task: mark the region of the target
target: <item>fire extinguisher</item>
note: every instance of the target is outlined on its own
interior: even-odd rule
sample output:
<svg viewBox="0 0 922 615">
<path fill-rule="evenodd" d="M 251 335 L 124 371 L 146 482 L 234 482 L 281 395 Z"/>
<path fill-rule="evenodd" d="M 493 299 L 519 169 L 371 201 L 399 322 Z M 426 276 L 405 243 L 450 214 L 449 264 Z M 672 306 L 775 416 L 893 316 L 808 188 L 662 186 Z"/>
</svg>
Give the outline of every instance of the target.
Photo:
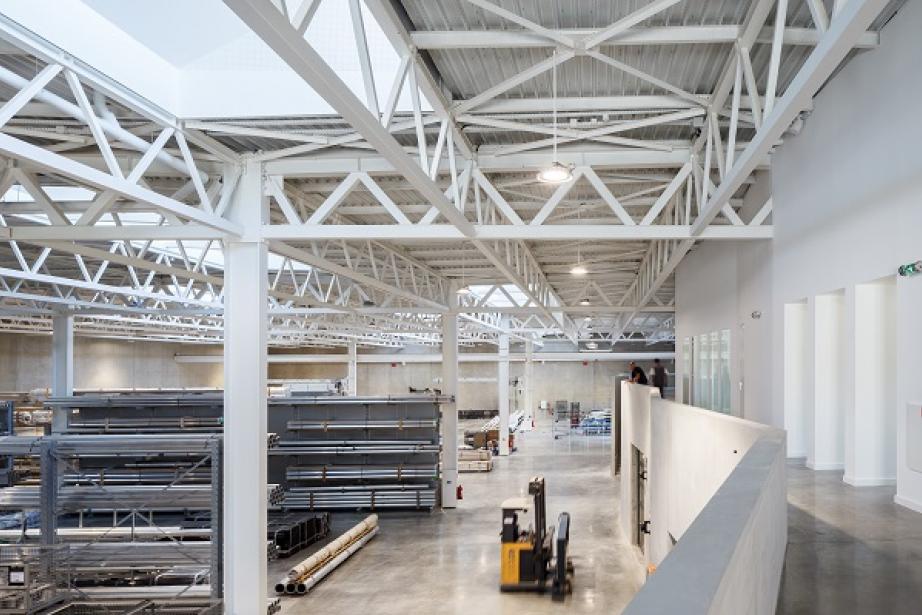
<svg viewBox="0 0 922 615">
<path fill-rule="evenodd" d="M 456 488 L 456 499 L 460 501 L 461 500 L 463 500 L 463 486 L 459 484 Z"/>
</svg>

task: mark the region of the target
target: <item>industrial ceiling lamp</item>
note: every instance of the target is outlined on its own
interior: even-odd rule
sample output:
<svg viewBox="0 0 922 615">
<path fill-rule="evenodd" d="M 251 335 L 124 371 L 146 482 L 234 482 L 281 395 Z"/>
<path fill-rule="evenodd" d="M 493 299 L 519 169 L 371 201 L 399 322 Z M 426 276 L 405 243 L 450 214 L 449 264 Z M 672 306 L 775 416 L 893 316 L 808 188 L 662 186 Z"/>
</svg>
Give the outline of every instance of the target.
<svg viewBox="0 0 922 615">
<path fill-rule="evenodd" d="M 588 298 L 584 298 L 580 300 L 579 305 L 582 306 L 590 306 L 591 304 L 590 300 Z"/>
<path fill-rule="evenodd" d="M 558 133 L 557 110 L 557 94 L 556 61 L 552 67 L 552 89 L 553 147 L 553 161 L 550 166 L 539 171 L 535 178 L 540 182 L 551 184 L 560 184 L 571 181 L 573 178 L 571 167 L 560 163 L 557 156 Z M 556 56 L 556 49 L 553 56 Z"/>
</svg>

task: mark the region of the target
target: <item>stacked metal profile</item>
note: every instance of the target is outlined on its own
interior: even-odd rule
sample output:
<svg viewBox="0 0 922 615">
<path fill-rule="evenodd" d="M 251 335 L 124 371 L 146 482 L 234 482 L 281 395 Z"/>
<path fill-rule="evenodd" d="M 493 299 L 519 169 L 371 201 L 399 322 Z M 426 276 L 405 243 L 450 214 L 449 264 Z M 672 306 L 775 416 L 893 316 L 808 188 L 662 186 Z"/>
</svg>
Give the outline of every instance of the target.
<svg viewBox="0 0 922 615">
<path fill-rule="evenodd" d="M 269 452 L 269 477 L 283 476 L 288 487 L 282 505 L 285 509 L 332 510 L 431 509 L 437 506 L 441 449 L 439 435 L 441 398 L 416 395 L 397 398 L 348 398 L 328 397 L 275 399 L 270 402 L 269 427 L 281 435 L 280 444 Z"/>
<path fill-rule="evenodd" d="M 429 395 L 348 398 L 333 396 L 299 396 L 270 398 L 268 403 L 269 459 L 269 481 L 287 486 L 284 499 L 271 498 L 270 504 L 287 509 L 318 510 L 399 508 L 430 509 L 437 505 L 441 450 L 439 435 L 441 397 Z M 94 395 L 48 399 L 49 407 L 67 407 L 69 430 L 85 434 L 128 434 L 149 432 L 178 435 L 223 430 L 223 400 L 221 392 L 165 393 Z M 154 482 L 173 469 L 148 465 L 143 476 L 132 476 L 129 471 L 118 474 L 109 473 L 108 484 L 114 485 L 137 478 L 143 483 Z M 80 481 L 94 476 L 67 476 L 65 480 Z M 189 483 L 196 478 L 188 472 Z"/>
<path fill-rule="evenodd" d="M 288 574 L 276 583 L 275 587 L 276 593 L 295 594 L 302 595 L 306 593 L 378 533 L 379 528 L 377 515 L 371 515 L 289 570 Z"/>
<path fill-rule="evenodd" d="M 220 525 L 210 528 L 208 536 L 177 531 L 177 522 L 191 511 L 209 511 L 215 519 L 221 520 L 221 436 L 213 434 L 93 435 L 59 435 L 38 437 L 0 436 L 0 455 L 40 458 L 40 479 L 28 478 L 24 482 L 0 489 L 0 510 L 40 510 L 41 526 L 36 539 L 47 546 L 67 539 L 67 549 L 56 563 L 69 570 L 71 587 L 79 588 L 77 595 L 84 596 L 96 589 L 133 584 L 133 601 L 159 596 L 163 593 L 186 596 L 191 584 L 210 598 L 218 599 L 220 585 L 209 586 L 209 580 L 220 576 L 221 552 Z M 110 512 L 110 525 L 71 528 L 58 533 L 58 523 L 72 524 L 88 515 L 98 525 L 99 512 Z M 275 484 L 270 498 L 278 500 L 282 490 Z M 30 540 L 29 531 L 16 538 Z M 116 479 L 109 482 L 110 471 Z"/>
<path fill-rule="evenodd" d="M 207 598 L 198 598 L 185 596 L 180 597 L 148 598 L 135 598 L 130 607 L 126 606 L 127 597 L 113 599 L 105 597 L 95 597 L 87 596 L 69 604 L 63 609 L 53 611 L 54 615 L 86 615 L 117 614 L 122 615 L 133 613 L 140 615 L 220 615 L 224 613 L 223 603 L 219 600 L 212 600 Z M 271 606 L 267 610 L 267 614 L 279 612 Z"/>
</svg>

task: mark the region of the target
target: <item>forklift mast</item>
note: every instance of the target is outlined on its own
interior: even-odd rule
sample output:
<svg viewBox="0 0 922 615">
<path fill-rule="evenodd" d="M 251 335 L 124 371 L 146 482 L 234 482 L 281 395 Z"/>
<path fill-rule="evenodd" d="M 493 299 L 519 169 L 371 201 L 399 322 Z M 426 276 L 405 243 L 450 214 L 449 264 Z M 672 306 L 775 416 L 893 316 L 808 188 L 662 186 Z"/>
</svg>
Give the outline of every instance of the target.
<svg viewBox="0 0 922 615">
<path fill-rule="evenodd" d="M 534 476 L 529 480 L 528 493 L 534 497 L 534 505 L 536 544 L 540 545 L 544 542 L 546 531 L 546 519 L 545 480 L 543 476 Z"/>
</svg>

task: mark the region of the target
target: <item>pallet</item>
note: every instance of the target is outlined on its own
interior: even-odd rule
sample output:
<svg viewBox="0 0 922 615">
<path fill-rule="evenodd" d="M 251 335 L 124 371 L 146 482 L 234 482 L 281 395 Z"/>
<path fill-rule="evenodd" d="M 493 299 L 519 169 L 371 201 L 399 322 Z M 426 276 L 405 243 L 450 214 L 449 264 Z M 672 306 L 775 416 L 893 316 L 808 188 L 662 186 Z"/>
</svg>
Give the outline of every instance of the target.
<svg viewBox="0 0 922 615">
<path fill-rule="evenodd" d="M 493 470 L 493 463 L 492 459 L 482 461 L 458 461 L 458 471 L 462 473 L 471 472 L 488 472 Z"/>
</svg>

